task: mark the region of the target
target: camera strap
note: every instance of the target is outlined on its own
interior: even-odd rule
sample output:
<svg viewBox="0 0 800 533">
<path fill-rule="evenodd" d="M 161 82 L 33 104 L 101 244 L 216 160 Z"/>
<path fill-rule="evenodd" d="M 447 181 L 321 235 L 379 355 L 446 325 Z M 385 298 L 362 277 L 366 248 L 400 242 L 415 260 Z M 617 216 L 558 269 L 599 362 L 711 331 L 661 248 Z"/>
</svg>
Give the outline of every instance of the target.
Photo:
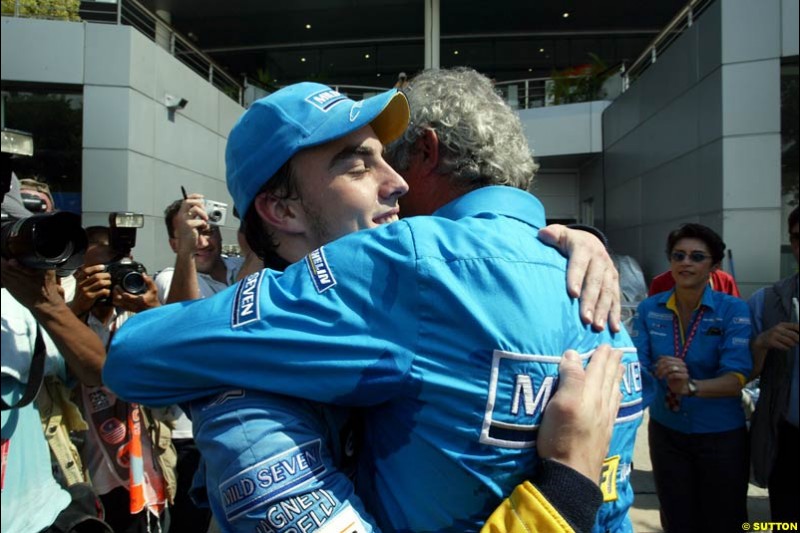
<svg viewBox="0 0 800 533">
<path fill-rule="evenodd" d="M 0 409 L 5 410 L 21 408 L 31 403 L 37 396 L 43 382 L 44 374 L 45 353 L 46 351 L 44 342 L 39 324 L 37 322 L 36 337 L 34 351 L 31 362 L 29 377 L 24 393 L 19 401 L 14 405 L 9 405 L 0 397 Z"/>
</svg>

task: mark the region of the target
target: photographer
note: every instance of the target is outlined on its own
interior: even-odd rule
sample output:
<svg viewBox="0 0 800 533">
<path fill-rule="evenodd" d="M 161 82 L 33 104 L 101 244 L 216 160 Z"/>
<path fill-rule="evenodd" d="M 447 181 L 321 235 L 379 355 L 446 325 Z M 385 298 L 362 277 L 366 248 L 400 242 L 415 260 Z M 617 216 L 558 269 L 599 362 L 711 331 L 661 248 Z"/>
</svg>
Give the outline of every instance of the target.
<svg viewBox="0 0 800 533">
<path fill-rule="evenodd" d="M 3 225 L 1 270 L 2 294 L 2 446 L 3 466 L 0 529 L 4 531 L 25 532 L 51 531 L 55 532 L 112 531 L 99 517 L 97 502 L 90 486 L 84 483 L 74 483 L 65 491 L 54 478 L 48 446 L 40 419 L 39 404 L 46 389 L 39 389 L 45 376 L 57 376 L 65 382 L 71 375 L 86 383 L 100 384 L 100 373 L 106 354 L 103 344 L 69 309 L 63 299 L 55 273 L 55 264 L 50 268 L 32 268 L 25 256 L 12 253 L 11 235 L 6 230 L 9 224 L 22 223 L 32 215 L 22 205 L 17 178 L 12 179 L 10 155 L 15 146 L 7 146 L 8 135 L 3 131 L 2 205 Z M 70 242 L 71 252 L 81 253 L 81 243 Z M 6 195 L 13 188 L 12 195 Z"/>
<path fill-rule="evenodd" d="M 222 257 L 222 241 L 219 227 L 208 223 L 209 217 L 204 208 L 203 196 L 199 194 L 191 194 L 182 200 L 177 200 L 167 207 L 164 214 L 170 246 L 176 254 L 175 269 L 166 268 L 155 277 L 161 303 L 170 303 L 208 297 L 223 290 L 236 281 L 237 274 L 243 262 L 242 258 Z"/>
<path fill-rule="evenodd" d="M 118 307 L 133 313 L 140 312 L 160 305 L 157 296 L 157 289 L 153 280 L 146 274 L 142 274 L 142 278 L 146 286 L 146 291 L 140 294 L 134 294 L 126 291 L 119 285 L 112 287 L 112 274 L 108 272 L 107 265 L 103 263 L 93 264 L 89 261 L 91 257 L 112 257 L 107 261 L 111 263 L 115 254 L 109 243 L 109 228 L 104 226 L 93 226 L 86 228 L 88 245 L 83 267 L 76 272 L 75 277 L 77 286 L 74 298 L 70 303 L 70 307 L 77 316 L 82 318 L 86 316 L 98 300 L 109 300 L 113 306 L 108 311 L 113 311 L 113 307 Z M 108 307 L 108 301 L 103 301 L 97 306 L 98 310 Z M 93 248 L 98 249 L 95 254 L 90 255 L 89 251 Z M 107 249 L 101 251 L 102 246 Z"/>
<path fill-rule="evenodd" d="M 167 503 L 174 495 L 176 454 L 172 446 L 169 426 L 154 419 L 147 408 L 120 400 L 105 387 L 80 385 L 79 394 L 89 429 L 82 456 L 106 511 L 106 520 L 117 533 L 126 532 L 138 533 L 151 530 L 157 519 L 164 528 Z M 128 260 L 129 249 L 115 244 L 108 227 L 95 226 L 86 229 L 88 244 L 83 266 L 76 274 L 77 288 L 71 308 L 89 327 L 105 345 L 109 344 L 115 332 L 134 313 L 159 306 L 155 284 L 149 276 L 140 273 Z M 127 266 L 127 275 L 136 279 L 132 282 L 136 295 L 123 289 L 125 277 L 114 275 L 120 264 Z"/>
</svg>

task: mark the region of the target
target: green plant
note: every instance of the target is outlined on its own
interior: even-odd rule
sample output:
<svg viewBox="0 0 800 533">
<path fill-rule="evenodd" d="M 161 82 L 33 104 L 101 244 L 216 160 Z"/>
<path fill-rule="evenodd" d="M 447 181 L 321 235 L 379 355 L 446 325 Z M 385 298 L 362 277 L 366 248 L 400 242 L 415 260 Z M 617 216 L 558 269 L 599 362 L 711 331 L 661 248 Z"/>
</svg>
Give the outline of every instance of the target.
<svg viewBox="0 0 800 533">
<path fill-rule="evenodd" d="M 590 63 L 583 65 L 553 72 L 552 96 L 554 105 L 591 101 L 604 98 L 603 83 L 612 73 L 603 61 L 595 54 L 589 53 Z"/>
<path fill-rule="evenodd" d="M 79 11 L 80 5 L 80 0 L 2 0 L 2 14 L 7 15 L 13 15 L 18 7 L 19 16 L 27 17 L 43 18 L 74 21 L 80 21 Z"/>
</svg>

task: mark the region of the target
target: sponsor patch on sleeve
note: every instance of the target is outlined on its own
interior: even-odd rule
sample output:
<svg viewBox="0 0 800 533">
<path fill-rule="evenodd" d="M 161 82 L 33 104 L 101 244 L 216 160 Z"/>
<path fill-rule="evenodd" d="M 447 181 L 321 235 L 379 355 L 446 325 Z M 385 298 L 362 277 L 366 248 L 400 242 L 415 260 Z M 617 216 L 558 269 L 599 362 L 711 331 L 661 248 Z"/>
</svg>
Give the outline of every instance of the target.
<svg viewBox="0 0 800 533">
<path fill-rule="evenodd" d="M 322 293 L 333 287 L 337 284 L 324 253 L 324 247 L 320 247 L 306 256 L 306 263 L 314 285 L 318 293 Z"/>
<path fill-rule="evenodd" d="M 600 486 L 603 496 L 603 501 L 606 502 L 616 501 L 618 499 L 617 488 L 617 478 L 620 461 L 620 456 L 618 455 L 606 458 L 604 461 L 601 473 L 601 482 Z"/>
<path fill-rule="evenodd" d="M 227 520 L 233 520 L 259 507 L 266 505 L 314 479 L 326 471 L 326 467 L 321 455 L 321 440 L 317 439 L 285 451 L 258 463 L 222 482 L 219 487 L 220 497 Z"/>
<path fill-rule="evenodd" d="M 266 270 L 261 271 L 251 274 L 241 281 L 238 288 L 234 299 L 232 313 L 232 327 L 240 327 L 253 322 L 260 320 L 260 314 L 259 295 L 261 283 L 261 279 Z"/>
</svg>

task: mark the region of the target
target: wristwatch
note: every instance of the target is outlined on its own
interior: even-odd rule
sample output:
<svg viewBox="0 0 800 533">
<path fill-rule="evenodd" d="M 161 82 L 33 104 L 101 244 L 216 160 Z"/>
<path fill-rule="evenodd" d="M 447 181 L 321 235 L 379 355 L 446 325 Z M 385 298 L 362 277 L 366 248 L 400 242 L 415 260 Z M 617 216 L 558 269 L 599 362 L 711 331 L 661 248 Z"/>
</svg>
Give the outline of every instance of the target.
<svg viewBox="0 0 800 533">
<path fill-rule="evenodd" d="M 688 391 L 688 397 L 692 397 L 696 395 L 698 390 L 695 381 L 691 378 L 690 378 L 687 383 Z"/>
</svg>

